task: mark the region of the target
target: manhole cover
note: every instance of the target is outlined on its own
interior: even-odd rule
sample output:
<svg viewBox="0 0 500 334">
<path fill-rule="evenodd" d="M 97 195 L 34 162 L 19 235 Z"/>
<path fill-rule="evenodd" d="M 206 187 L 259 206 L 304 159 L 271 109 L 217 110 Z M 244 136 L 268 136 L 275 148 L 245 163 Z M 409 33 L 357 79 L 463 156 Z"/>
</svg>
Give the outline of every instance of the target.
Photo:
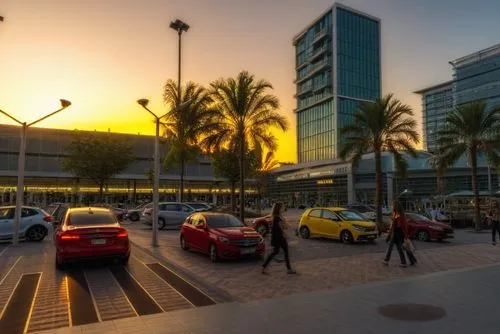
<svg viewBox="0 0 500 334">
<path fill-rule="evenodd" d="M 442 317 L 446 316 L 446 310 L 440 307 L 435 306 L 431 305 L 421 304 L 403 303 L 401 304 L 391 304 L 379 307 L 378 310 L 379 313 L 384 316 L 395 320 L 410 321 L 430 321 L 442 318 Z"/>
</svg>

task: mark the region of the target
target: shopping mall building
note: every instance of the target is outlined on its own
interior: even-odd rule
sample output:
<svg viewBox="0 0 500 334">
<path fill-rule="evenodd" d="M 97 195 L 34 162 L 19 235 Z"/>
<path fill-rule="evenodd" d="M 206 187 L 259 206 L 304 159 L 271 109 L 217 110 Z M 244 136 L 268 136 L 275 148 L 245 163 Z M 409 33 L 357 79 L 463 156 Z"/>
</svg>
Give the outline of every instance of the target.
<svg viewBox="0 0 500 334">
<path fill-rule="evenodd" d="M 72 174 L 63 171 L 62 162 L 67 153 L 67 146 L 71 141 L 76 131 L 55 129 L 37 128 L 29 128 L 26 148 L 25 183 L 26 203 L 79 202 L 97 202 L 99 189 L 96 184 L 89 180 L 75 178 Z M 111 136 L 116 139 L 128 142 L 132 145 L 133 153 L 136 158 L 122 173 L 113 177 L 108 183 L 105 189 L 105 201 L 112 203 L 135 203 L 145 200 L 150 200 L 152 190 L 148 175 L 153 166 L 154 137 L 144 135 L 124 134 L 92 131 L 95 136 Z M 202 156 L 195 162 L 187 163 L 185 174 L 185 199 L 223 203 L 229 202 L 229 186 L 224 179 L 214 177 L 213 171 L 210 159 Z M 0 204 L 13 203 L 17 186 L 18 166 L 18 156 L 20 144 L 20 126 L 0 125 Z M 160 175 L 160 201 L 174 200 L 178 197 L 179 181 L 179 173 L 177 169 L 171 168 L 167 172 L 163 171 Z M 166 147 L 161 146 L 161 156 L 165 157 Z M 252 184 L 249 184 L 249 195 L 253 193 Z"/>
</svg>

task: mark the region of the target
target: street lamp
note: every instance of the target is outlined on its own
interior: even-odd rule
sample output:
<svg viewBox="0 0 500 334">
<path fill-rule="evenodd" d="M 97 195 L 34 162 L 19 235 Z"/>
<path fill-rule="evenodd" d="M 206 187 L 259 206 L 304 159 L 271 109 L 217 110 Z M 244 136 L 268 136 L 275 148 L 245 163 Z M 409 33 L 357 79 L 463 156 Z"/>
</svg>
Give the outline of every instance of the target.
<svg viewBox="0 0 500 334">
<path fill-rule="evenodd" d="M 60 99 L 61 108 L 31 123 L 22 122 L 4 111 L 0 110 L 0 112 L 20 125 L 21 125 L 21 139 L 18 160 L 18 179 L 16 199 L 16 204 L 14 220 L 12 244 L 16 245 L 19 240 L 19 233 L 21 214 L 24 198 L 24 183 L 25 161 L 27 129 L 43 120 L 52 116 L 70 106 L 71 102 L 67 100 Z"/>
<path fill-rule="evenodd" d="M 178 103 L 181 99 L 181 37 L 183 32 L 187 32 L 190 26 L 184 22 L 178 19 L 175 20 L 170 23 L 170 28 L 176 31 L 177 31 L 179 37 L 178 44 Z"/>
<path fill-rule="evenodd" d="M 154 165 L 153 188 L 153 195 L 152 236 L 152 246 L 157 248 L 158 244 L 158 220 L 159 198 L 159 134 L 160 120 L 168 114 L 158 116 L 154 113 L 148 108 L 149 100 L 147 99 L 140 99 L 136 101 L 140 105 L 152 115 L 155 119 L 155 132 L 154 155 Z M 189 100 L 178 106 L 178 109 L 183 109 L 188 106 L 192 102 Z"/>
</svg>

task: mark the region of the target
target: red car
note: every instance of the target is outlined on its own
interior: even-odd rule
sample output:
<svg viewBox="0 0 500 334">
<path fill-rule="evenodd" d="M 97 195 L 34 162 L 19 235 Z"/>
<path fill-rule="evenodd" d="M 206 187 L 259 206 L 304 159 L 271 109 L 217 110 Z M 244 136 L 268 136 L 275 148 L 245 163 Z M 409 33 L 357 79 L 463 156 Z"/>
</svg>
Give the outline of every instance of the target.
<svg viewBox="0 0 500 334">
<path fill-rule="evenodd" d="M 193 214 L 187 218 L 181 227 L 180 236 L 180 244 L 183 250 L 191 249 L 203 253 L 208 254 L 213 262 L 217 261 L 224 258 L 237 258 L 249 256 L 256 256 L 263 257 L 265 250 L 264 239 L 253 229 L 244 225 L 239 219 L 229 214 L 205 212 L 201 212 Z"/>
<path fill-rule="evenodd" d="M 67 262 L 80 260 L 109 258 L 118 259 L 122 265 L 128 263 L 130 252 L 130 248 L 128 234 L 127 230 L 121 227 L 116 217 L 110 209 L 89 207 L 91 208 L 69 208 L 66 213 L 62 221 L 58 225 L 55 235 L 56 257 L 56 267 L 62 269 Z"/>
<path fill-rule="evenodd" d="M 454 236 L 454 232 L 452 228 L 448 225 L 444 223 L 433 221 L 426 217 L 422 215 L 414 213 L 407 213 L 407 215 L 409 226 L 409 233 L 411 238 L 417 239 L 421 241 L 428 241 L 432 239 L 440 241 L 444 239 L 453 238 Z"/>
<path fill-rule="evenodd" d="M 252 222 L 251 227 L 255 229 L 260 235 L 264 236 L 271 231 L 272 225 L 272 220 L 270 215 L 262 217 L 257 218 Z"/>
</svg>

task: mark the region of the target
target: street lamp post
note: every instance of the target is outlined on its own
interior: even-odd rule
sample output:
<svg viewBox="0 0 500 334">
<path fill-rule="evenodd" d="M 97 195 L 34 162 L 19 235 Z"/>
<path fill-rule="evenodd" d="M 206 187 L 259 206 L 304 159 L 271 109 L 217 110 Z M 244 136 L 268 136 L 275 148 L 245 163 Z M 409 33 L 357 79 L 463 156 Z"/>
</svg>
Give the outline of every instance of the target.
<svg viewBox="0 0 500 334">
<path fill-rule="evenodd" d="M 155 132 L 154 155 L 154 164 L 153 187 L 153 195 L 152 236 L 152 246 L 157 248 L 158 244 L 158 226 L 159 194 L 159 134 L 160 120 L 168 114 L 158 116 L 154 113 L 147 107 L 149 103 L 149 99 L 140 99 L 136 101 L 140 105 L 152 115 L 155 119 Z M 184 103 L 177 108 L 182 109 L 192 102 L 190 100 Z"/>
<path fill-rule="evenodd" d="M 65 109 L 71 105 L 71 101 L 60 99 L 61 108 L 31 123 L 22 122 L 4 111 L 0 110 L 0 112 L 20 125 L 21 125 L 21 130 L 20 147 L 18 159 L 18 180 L 16 198 L 16 204 L 14 220 L 12 244 L 16 245 L 19 240 L 19 232 L 21 216 L 21 212 L 24 200 L 24 183 L 25 161 L 25 157 L 27 134 L 28 128 L 37 123 L 48 118 Z"/>
</svg>

